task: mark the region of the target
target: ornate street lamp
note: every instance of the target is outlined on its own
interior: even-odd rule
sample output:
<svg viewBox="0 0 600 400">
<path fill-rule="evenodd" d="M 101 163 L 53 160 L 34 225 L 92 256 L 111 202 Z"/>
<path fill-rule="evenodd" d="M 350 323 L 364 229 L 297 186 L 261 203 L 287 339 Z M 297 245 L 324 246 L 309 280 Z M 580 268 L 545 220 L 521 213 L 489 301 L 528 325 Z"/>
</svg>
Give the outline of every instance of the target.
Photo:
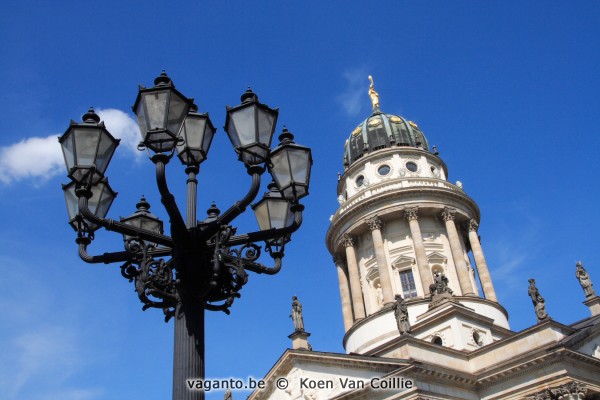
<svg viewBox="0 0 600 400">
<path fill-rule="evenodd" d="M 87 263 L 120 263 L 122 275 L 133 283 L 144 310 L 148 308 L 162 309 L 166 320 L 175 319 L 173 379 L 173 400 L 204 400 L 204 390 L 189 389 L 188 379 L 204 380 L 204 310 L 229 312 L 231 306 L 248 280 L 248 271 L 263 274 L 275 274 L 281 269 L 284 246 L 302 223 L 303 206 L 297 200 L 307 194 L 311 158 L 309 150 L 284 138 L 277 150 L 269 150 L 278 112 L 258 102 L 257 96 L 249 90 L 242 96 L 242 104 L 227 109 L 225 128 L 236 152 L 252 178 L 246 194 L 222 213 L 214 204 L 207 210 L 207 217 L 202 222 L 196 219 L 197 175 L 200 163 L 206 159 L 215 130 L 207 115 L 198 113 L 191 101 L 174 89 L 172 82 L 163 71 L 151 89 L 140 88 L 134 107 L 142 135 L 140 150 L 151 149 L 150 158 L 155 165 L 157 186 L 170 222 L 170 235 L 163 234 L 163 222 L 150 213 L 148 202 L 142 197 L 133 214 L 116 221 L 105 217 L 115 195 L 103 175 L 117 143 L 92 111 L 87 113 L 82 124 L 72 124 L 60 139 L 71 183 L 64 186 L 69 222 L 76 231 L 79 257 Z M 255 199 L 259 190 L 265 161 L 278 183 L 269 185 L 269 192 L 253 207 L 259 226 L 259 231 L 239 235 L 231 224 Z M 185 168 L 187 187 L 185 221 L 167 185 L 165 167 L 176 151 Z M 123 235 L 125 251 L 89 255 L 87 249 L 94 238 L 94 231 L 101 227 Z M 261 241 L 274 262 L 271 267 L 258 262 L 262 252 Z"/>
<path fill-rule="evenodd" d="M 287 200 L 283 196 L 279 190 L 275 182 L 271 182 L 268 186 L 269 190 L 260 201 L 252 206 L 259 228 L 263 231 L 267 231 L 273 229 L 280 229 L 288 227 L 292 225 L 294 221 L 294 212 L 292 211 L 293 205 Z M 282 251 L 284 244 L 290 240 L 290 235 L 284 236 L 266 241 L 267 245 L 275 248 L 276 251 Z"/>
<path fill-rule="evenodd" d="M 248 88 L 241 98 L 242 104 L 235 107 L 226 107 L 227 115 L 224 129 L 225 129 L 240 159 L 248 166 L 261 164 L 265 162 L 270 150 L 270 146 L 278 115 L 278 109 L 272 109 L 265 105 L 258 102 L 258 97 Z"/>
<path fill-rule="evenodd" d="M 282 132 L 279 137 L 280 143 L 271 153 L 270 157 L 269 170 L 282 193 L 285 198 L 291 200 L 296 201 L 308 194 L 308 189 L 310 177 L 310 171 L 312 164 L 312 156 L 309 148 L 293 143 L 294 136 L 284 127 Z"/>
<path fill-rule="evenodd" d="M 194 104 L 192 104 L 189 112 L 185 119 L 180 131 L 179 135 L 181 139 L 176 148 L 178 156 L 183 164 L 189 166 L 198 165 L 206 159 L 214 134 L 216 130 L 208 117 L 208 113 L 198 114 L 198 107 Z"/>
<path fill-rule="evenodd" d="M 175 148 L 179 131 L 182 123 L 188 112 L 192 102 L 176 90 L 170 78 L 163 71 L 154 81 L 155 86 L 151 88 L 145 88 L 140 86 L 138 95 L 132 108 L 137 117 L 138 124 L 142 135 L 142 144 L 156 153 L 169 152 Z"/>
<path fill-rule="evenodd" d="M 115 150 L 121 139 L 115 139 L 105 128 L 104 123 L 100 123 L 100 118 L 91 107 L 86 114 L 82 116 L 83 123 L 76 123 L 72 120 L 69 127 L 63 135 L 59 138 L 67 170 L 67 175 L 73 182 L 81 182 L 87 179 L 93 184 L 97 183 L 102 178 Z"/>
<path fill-rule="evenodd" d="M 100 218 L 104 218 L 117 194 L 110 187 L 106 178 L 103 178 L 88 190 L 83 190 L 83 195 L 88 196 L 88 206 L 91 212 L 96 216 Z M 69 219 L 69 223 L 76 231 L 87 232 L 91 233 L 101 227 L 100 226 L 83 218 L 79 212 L 79 198 L 82 194 L 77 195 L 77 182 L 72 182 L 63 186 L 63 188 Z"/>
<path fill-rule="evenodd" d="M 127 217 L 121 217 L 119 221 L 133 227 L 154 232 L 158 234 L 163 234 L 163 222 L 156 216 L 149 212 L 150 205 L 146 200 L 143 195 L 140 200 L 136 205 L 136 211 L 131 215 Z M 132 236 L 128 235 L 122 235 L 125 241 L 132 239 Z"/>
</svg>

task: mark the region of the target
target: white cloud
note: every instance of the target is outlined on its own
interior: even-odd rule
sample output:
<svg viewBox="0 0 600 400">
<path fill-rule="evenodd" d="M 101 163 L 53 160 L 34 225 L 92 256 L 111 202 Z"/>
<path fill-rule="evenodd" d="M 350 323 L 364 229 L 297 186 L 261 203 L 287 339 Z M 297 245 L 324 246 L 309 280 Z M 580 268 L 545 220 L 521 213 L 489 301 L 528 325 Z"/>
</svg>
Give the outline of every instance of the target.
<svg viewBox="0 0 600 400">
<path fill-rule="evenodd" d="M 116 109 L 99 109 L 95 111 L 105 123 L 107 130 L 117 138 L 121 139 L 120 145 L 132 152 L 137 156 L 141 156 L 143 152 L 138 151 L 137 147 L 142 138 L 136 121 L 123 111 Z"/>
<path fill-rule="evenodd" d="M 348 83 L 345 91 L 337 97 L 337 100 L 349 116 L 356 116 L 363 110 L 366 105 L 370 104 L 369 99 L 367 94 L 369 82 L 368 81 L 368 74 L 364 68 L 352 70 L 344 73 L 344 77 Z"/>
<path fill-rule="evenodd" d="M 9 184 L 15 181 L 30 179 L 39 182 L 45 181 L 63 172 L 65 167 L 62 152 L 56 134 L 45 137 L 32 137 L 24 139 L 17 143 L 0 148 L 0 183 Z M 105 123 L 106 127 L 116 138 L 121 138 L 121 146 L 138 156 L 142 153 L 136 150 L 140 139 L 140 134 L 136 122 L 127 114 L 120 110 L 114 109 L 100 109 L 96 111 Z"/>
<path fill-rule="evenodd" d="M 56 135 L 46 137 L 34 137 L 23 140 L 15 144 L 5 147 L 0 148 L 0 181 L 6 184 L 19 180 L 33 178 L 45 180 L 61 172 L 64 164 L 63 158 Z"/>
</svg>

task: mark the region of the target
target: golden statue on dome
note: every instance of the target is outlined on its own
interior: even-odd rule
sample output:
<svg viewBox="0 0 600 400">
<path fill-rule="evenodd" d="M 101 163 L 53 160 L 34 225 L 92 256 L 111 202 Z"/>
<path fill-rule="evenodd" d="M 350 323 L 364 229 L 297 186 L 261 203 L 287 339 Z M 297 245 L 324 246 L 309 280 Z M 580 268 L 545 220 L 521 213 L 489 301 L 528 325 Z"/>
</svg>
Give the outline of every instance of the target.
<svg viewBox="0 0 600 400">
<path fill-rule="evenodd" d="M 379 111 L 379 97 L 378 93 L 374 90 L 374 84 L 373 79 L 371 75 L 369 75 L 368 78 L 370 82 L 368 93 L 372 104 L 372 108 L 373 112 L 378 111 Z"/>
</svg>

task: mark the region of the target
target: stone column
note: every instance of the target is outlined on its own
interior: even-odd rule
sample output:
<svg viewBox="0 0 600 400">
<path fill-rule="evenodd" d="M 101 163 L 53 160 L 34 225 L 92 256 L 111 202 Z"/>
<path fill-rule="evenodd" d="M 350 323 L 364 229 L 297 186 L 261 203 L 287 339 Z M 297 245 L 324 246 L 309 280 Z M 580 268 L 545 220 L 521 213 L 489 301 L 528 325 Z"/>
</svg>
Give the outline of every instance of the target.
<svg viewBox="0 0 600 400">
<path fill-rule="evenodd" d="M 428 294 L 430 285 L 433 284 L 433 280 L 431 271 L 429 267 L 429 261 L 426 254 L 418 221 L 418 207 L 413 207 L 411 208 L 407 208 L 404 212 L 404 216 L 408 221 L 416 258 L 420 278 L 423 288 L 424 297 Z"/>
<path fill-rule="evenodd" d="M 467 266 L 464 257 L 456 226 L 454 221 L 456 209 L 446 207 L 441 214 L 441 218 L 444 220 L 454 262 L 457 272 L 459 280 L 459 284 L 463 295 L 468 296 L 475 296 L 473 288 L 470 280 L 468 267 Z"/>
<path fill-rule="evenodd" d="M 341 240 L 341 244 L 345 247 L 348 271 L 348 275 L 350 286 L 351 296 L 354 314 L 354 321 L 365 318 L 365 310 L 361 287 L 358 263 L 357 263 L 354 245 L 355 245 L 355 239 L 347 234 L 344 234 Z"/>
<path fill-rule="evenodd" d="M 370 228 L 372 235 L 373 243 L 378 269 L 380 282 L 382 290 L 384 306 L 388 304 L 394 303 L 394 298 L 390 275 L 385 256 L 384 247 L 381 231 L 382 222 L 379 217 L 376 216 L 365 221 Z"/>
<path fill-rule="evenodd" d="M 471 246 L 473 256 L 485 298 L 495 302 L 497 302 L 497 298 L 494 290 L 489 272 L 482 250 L 477 232 L 478 224 L 473 218 L 468 223 L 468 235 Z"/>
<path fill-rule="evenodd" d="M 347 274 L 347 270 L 344 262 L 341 257 L 336 255 L 334 258 L 334 262 L 336 266 L 338 278 L 343 321 L 345 333 L 349 330 L 353 323 L 352 307 L 351 302 L 349 284 Z"/>
</svg>

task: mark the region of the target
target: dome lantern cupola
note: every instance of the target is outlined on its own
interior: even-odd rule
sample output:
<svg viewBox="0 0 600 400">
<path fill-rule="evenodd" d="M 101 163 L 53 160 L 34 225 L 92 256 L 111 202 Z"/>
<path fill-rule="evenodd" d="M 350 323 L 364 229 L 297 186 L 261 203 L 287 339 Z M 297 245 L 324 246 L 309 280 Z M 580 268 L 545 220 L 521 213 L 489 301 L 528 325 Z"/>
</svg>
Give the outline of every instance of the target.
<svg viewBox="0 0 600 400">
<path fill-rule="evenodd" d="M 344 153 L 344 166 L 348 167 L 355 161 L 359 159 L 364 155 L 380 149 L 388 148 L 396 146 L 405 146 L 419 148 L 429 151 L 429 147 L 426 139 L 424 135 L 415 123 L 396 115 L 383 113 L 379 108 L 379 96 L 374 89 L 373 81 L 371 76 L 369 76 L 370 84 L 368 93 L 372 104 L 372 114 L 356 127 L 351 133 L 345 144 Z"/>
</svg>

